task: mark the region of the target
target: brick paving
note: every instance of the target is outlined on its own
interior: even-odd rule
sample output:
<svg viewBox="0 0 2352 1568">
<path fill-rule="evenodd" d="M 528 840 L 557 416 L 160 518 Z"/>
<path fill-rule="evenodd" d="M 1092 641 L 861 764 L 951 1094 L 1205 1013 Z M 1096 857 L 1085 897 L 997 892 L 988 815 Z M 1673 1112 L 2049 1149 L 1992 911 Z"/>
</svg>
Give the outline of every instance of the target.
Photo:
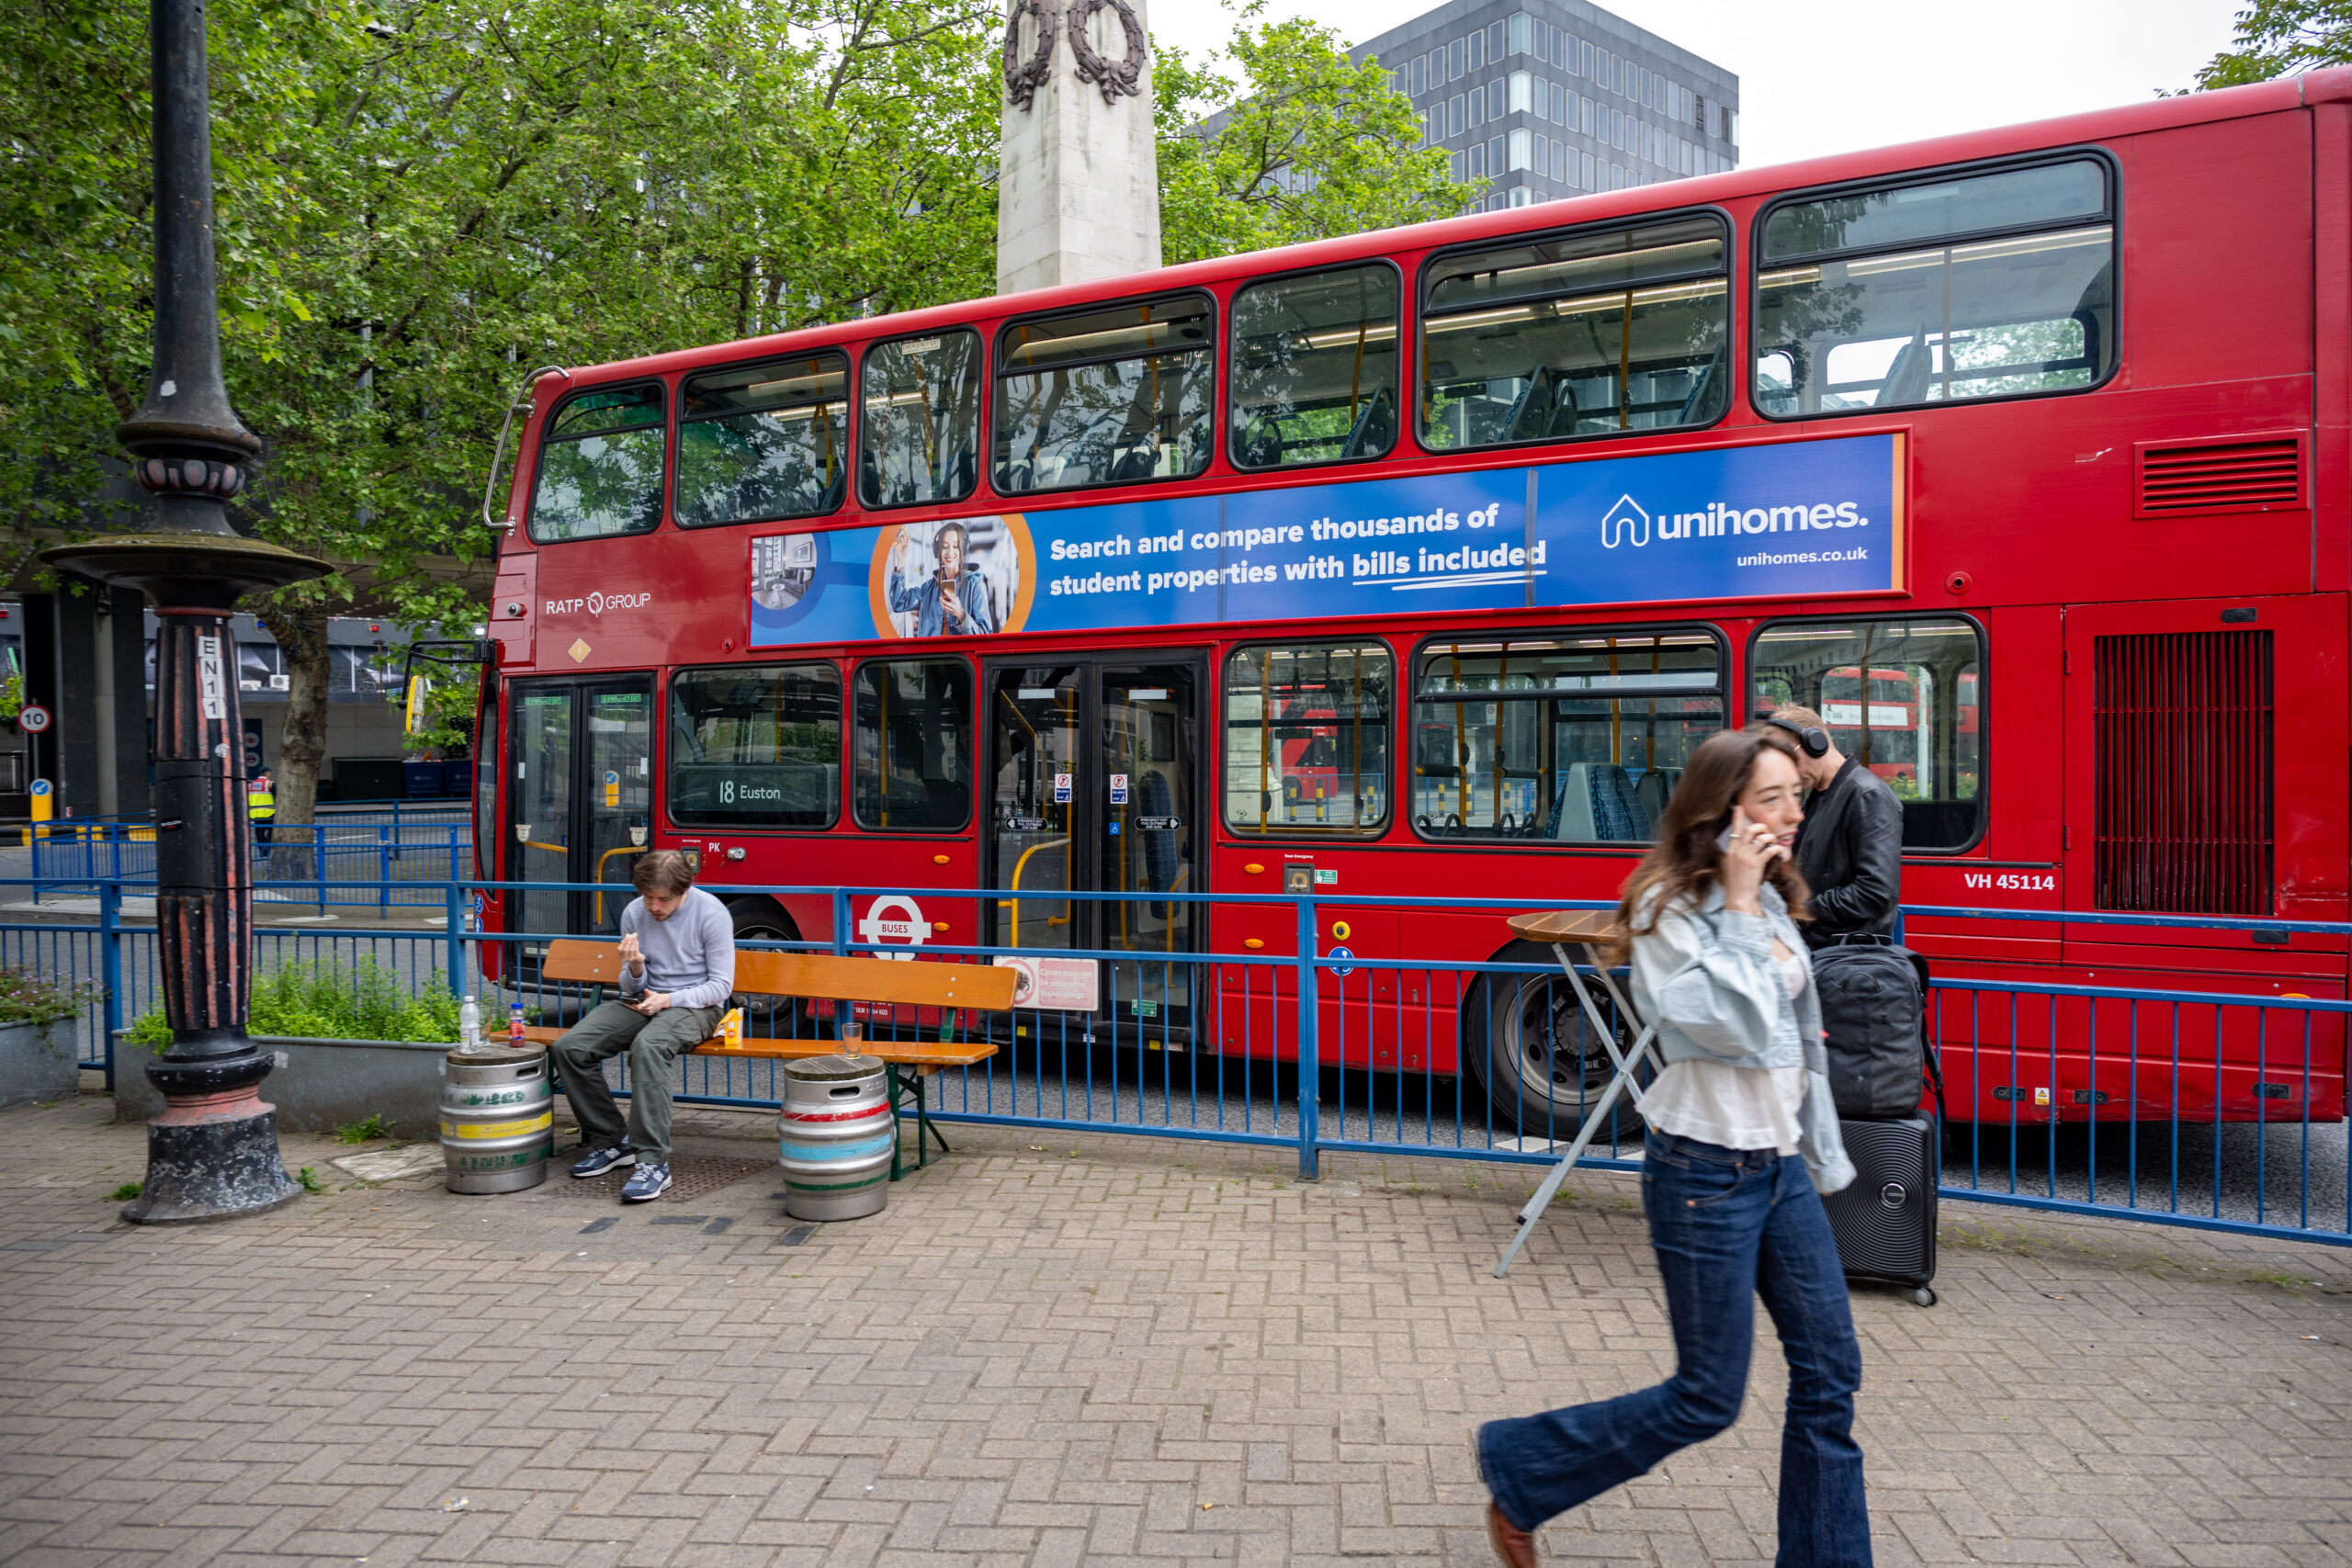
<svg viewBox="0 0 2352 1568">
<path fill-rule="evenodd" d="M 348 1149 L 289 1136 L 285 1151 L 329 1188 L 271 1217 L 187 1230 L 123 1227 L 107 1193 L 141 1172 L 144 1134 L 92 1097 L 0 1116 L 0 1560 L 13 1565 L 203 1563 L 853 1565 L 1487 1563 L 1467 1430 L 1486 1416 L 1626 1391 L 1667 1371 L 1671 1349 L 1629 1177 L 1580 1179 L 1505 1282 L 1490 1277 L 1529 1170 L 1338 1155 L 1306 1186 L 1282 1152 L 997 1128 L 950 1129 L 959 1152 L 894 1189 L 886 1216 L 808 1227 L 784 1218 L 772 1171 L 674 1203 L 620 1210 L 614 1178 L 501 1198 L 452 1198 L 427 1177 L 369 1186 L 328 1164 Z M 1878 1563 L 2314 1565 L 2352 1560 L 2352 1252 L 1948 1204 L 1939 1307 L 1922 1311 L 1894 1290 L 1856 1295 L 1868 1372 L 1861 1410 Z M 1687 1566 L 1770 1562 L 1781 1360 L 1762 1343 L 1747 1416 L 1734 1431 L 1545 1529 L 1546 1561 Z M 682 1113 L 681 1157 L 764 1158 L 757 1118 Z"/>
</svg>

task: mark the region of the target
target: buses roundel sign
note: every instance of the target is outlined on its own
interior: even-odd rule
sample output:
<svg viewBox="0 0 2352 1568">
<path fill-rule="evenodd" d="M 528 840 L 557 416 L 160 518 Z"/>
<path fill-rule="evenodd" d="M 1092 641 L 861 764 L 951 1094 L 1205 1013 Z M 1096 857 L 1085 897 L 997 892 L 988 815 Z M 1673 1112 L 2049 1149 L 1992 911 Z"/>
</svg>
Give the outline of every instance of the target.
<svg viewBox="0 0 2352 1568">
<path fill-rule="evenodd" d="M 908 951 L 876 953 L 879 957 L 910 960 L 915 956 L 911 949 L 924 943 L 931 931 L 917 901 L 906 896 L 892 895 L 876 897 L 868 907 L 865 916 L 856 922 L 857 938 L 863 942 L 902 946 Z"/>
</svg>

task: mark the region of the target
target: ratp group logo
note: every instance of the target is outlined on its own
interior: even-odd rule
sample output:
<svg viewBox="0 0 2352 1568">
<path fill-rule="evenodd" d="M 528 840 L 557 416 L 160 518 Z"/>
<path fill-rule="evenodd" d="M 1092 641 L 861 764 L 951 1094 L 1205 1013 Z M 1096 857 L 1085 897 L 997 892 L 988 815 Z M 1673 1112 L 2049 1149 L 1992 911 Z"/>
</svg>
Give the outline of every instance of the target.
<svg viewBox="0 0 2352 1568">
<path fill-rule="evenodd" d="M 1636 547 L 1647 546 L 1650 538 L 1651 517 L 1629 494 L 1623 494 L 1601 519 L 1601 541 L 1605 548 L 1617 548 L 1621 543 L 1629 543 Z"/>
</svg>

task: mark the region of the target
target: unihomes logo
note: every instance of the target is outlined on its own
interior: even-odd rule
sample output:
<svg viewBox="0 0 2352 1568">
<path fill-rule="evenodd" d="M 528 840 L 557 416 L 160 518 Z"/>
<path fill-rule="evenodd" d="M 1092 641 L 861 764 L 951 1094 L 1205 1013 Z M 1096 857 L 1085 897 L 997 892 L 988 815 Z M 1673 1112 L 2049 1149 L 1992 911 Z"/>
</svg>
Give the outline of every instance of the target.
<svg viewBox="0 0 2352 1568">
<path fill-rule="evenodd" d="M 1646 547 L 1654 536 L 1660 540 L 1865 527 L 1871 525 L 1871 519 L 1860 513 L 1860 503 L 1850 501 L 1743 508 L 1734 502 L 1713 502 L 1702 511 L 1660 512 L 1654 513 L 1625 493 L 1604 513 L 1600 525 L 1603 547 Z"/>
</svg>

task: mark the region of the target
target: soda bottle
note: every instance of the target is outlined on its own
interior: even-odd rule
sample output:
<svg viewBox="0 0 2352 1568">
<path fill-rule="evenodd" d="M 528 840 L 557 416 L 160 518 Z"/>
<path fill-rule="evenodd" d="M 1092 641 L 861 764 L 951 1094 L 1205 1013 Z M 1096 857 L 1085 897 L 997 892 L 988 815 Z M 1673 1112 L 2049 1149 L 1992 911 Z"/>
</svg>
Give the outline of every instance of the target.
<svg viewBox="0 0 2352 1568">
<path fill-rule="evenodd" d="M 526 1045 L 524 1012 L 523 1004 L 518 1000 L 511 1004 L 508 1030 L 509 1045 L 519 1050 Z"/>
<path fill-rule="evenodd" d="M 475 996 L 469 995 L 463 1000 L 460 1011 L 460 1049 L 469 1053 L 479 1051 L 482 1043 L 482 1013 Z"/>
</svg>

